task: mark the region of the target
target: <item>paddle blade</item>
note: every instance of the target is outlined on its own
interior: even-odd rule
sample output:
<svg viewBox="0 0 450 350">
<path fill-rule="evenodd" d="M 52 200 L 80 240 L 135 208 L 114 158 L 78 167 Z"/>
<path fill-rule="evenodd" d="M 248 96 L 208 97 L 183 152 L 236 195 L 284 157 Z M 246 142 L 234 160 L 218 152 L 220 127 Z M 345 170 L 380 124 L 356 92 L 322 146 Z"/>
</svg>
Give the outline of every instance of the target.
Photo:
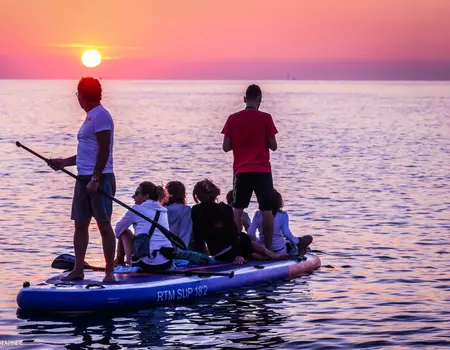
<svg viewBox="0 0 450 350">
<path fill-rule="evenodd" d="M 72 270 L 74 267 L 74 262 L 59 260 L 56 259 L 52 262 L 51 267 L 55 269 L 66 270 Z"/>
<path fill-rule="evenodd" d="M 51 265 L 52 268 L 66 270 L 71 270 L 74 268 L 75 264 L 75 258 L 73 255 L 69 254 L 62 254 L 55 258 Z M 96 268 L 92 266 L 85 262 L 84 264 L 84 268 L 87 269 L 96 270 Z"/>
</svg>

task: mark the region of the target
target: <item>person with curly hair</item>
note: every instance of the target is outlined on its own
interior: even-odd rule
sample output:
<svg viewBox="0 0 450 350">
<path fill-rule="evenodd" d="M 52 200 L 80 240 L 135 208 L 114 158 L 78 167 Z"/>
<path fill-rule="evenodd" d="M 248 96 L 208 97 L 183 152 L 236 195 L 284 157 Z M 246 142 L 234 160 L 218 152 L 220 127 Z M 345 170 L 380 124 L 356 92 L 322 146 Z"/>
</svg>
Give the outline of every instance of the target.
<svg viewBox="0 0 450 350">
<path fill-rule="evenodd" d="M 216 260 L 232 262 L 236 264 L 242 264 L 246 262 L 246 259 L 275 260 L 286 259 L 288 254 L 276 254 L 267 249 L 263 246 L 256 242 L 252 242 L 249 236 L 243 232 L 239 232 L 234 220 L 233 209 L 228 205 L 222 202 L 217 203 L 217 198 L 220 194 L 220 190 L 210 179 L 206 179 L 199 182 L 194 186 L 193 193 L 193 199 L 197 204 L 192 207 L 192 218 L 194 242 L 194 250 L 212 255 Z"/>
</svg>

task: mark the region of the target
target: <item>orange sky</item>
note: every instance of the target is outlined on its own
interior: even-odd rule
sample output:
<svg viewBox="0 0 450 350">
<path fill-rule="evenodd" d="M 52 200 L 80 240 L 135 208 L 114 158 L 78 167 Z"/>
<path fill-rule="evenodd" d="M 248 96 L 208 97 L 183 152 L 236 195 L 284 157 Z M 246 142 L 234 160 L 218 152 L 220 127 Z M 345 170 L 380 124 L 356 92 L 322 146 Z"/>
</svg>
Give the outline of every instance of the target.
<svg viewBox="0 0 450 350">
<path fill-rule="evenodd" d="M 426 72 L 436 70 L 436 62 L 445 69 L 450 61 L 450 0 L 76 0 L 2 0 L 0 11 L 0 77 L 42 77 L 57 78 L 76 77 L 87 70 L 81 66 L 80 56 L 84 48 L 90 46 L 97 47 L 105 57 L 103 65 L 88 72 L 113 78 L 245 78 L 251 70 L 256 78 L 271 78 L 270 73 L 275 72 L 285 79 L 287 72 L 293 76 L 300 75 L 307 69 L 333 73 L 333 67 L 343 70 L 340 64 L 357 63 L 356 70 L 372 69 L 379 63 L 388 70 L 407 62 L 420 65 Z"/>
</svg>

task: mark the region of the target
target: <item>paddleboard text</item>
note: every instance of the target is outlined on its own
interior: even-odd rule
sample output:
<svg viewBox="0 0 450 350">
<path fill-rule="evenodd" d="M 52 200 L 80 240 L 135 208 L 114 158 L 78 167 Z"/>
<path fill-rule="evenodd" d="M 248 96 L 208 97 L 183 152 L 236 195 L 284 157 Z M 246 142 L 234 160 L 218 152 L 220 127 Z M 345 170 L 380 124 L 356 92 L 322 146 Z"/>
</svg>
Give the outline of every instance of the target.
<svg viewBox="0 0 450 350">
<path fill-rule="evenodd" d="M 207 289 L 208 289 L 207 285 L 199 285 L 194 288 L 190 287 L 185 288 L 173 289 L 158 291 L 157 294 L 157 302 L 169 301 L 187 299 L 193 297 L 198 297 L 203 296 L 207 294 Z"/>
</svg>

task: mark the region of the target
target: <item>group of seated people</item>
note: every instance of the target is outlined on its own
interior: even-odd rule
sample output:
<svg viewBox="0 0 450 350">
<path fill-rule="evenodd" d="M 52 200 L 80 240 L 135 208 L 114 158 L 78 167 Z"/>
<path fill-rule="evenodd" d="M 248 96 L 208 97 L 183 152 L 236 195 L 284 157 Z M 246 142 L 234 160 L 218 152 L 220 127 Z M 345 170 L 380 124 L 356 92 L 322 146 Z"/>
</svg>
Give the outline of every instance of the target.
<svg viewBox="0 0 450 350">
<path fill-rule="evenodd" d="M 242 224 L 247 232 L 238 232 L 233 213 L 233 194 L 231 190 L 227 195 L 227 204 L 216 201 L 221 191 L 211 180 L 205 179 L 194 185 L 193 198 L 196 204 L 192 208 L 186 204 L 186 189 L 183 183 L 176 181 L 169 182 L 164 186 L 158 186 L 150 182 L 142 182 L 137 188 L 133 196 L 135 203 L 133 209 L 156 222 L 180 238 L 189 250 L 212 256 L 216 260 L 244 264 L 248 259 L 265 260 L 282 260 L 294 255 L 304 255 L 312 240 L 312 236 L 295 237 L 290 230 L 288 213 L 282 211 L 283 203 L 282 196 L 274 189 L 273 200 L 274 227 L 271 251 L 265 247 L 262 231 L 262 216 L 260 210 L 255 213 L 253 220 L 244 212 L 242 216 Z M 115 265 L 136 265 L 146 272 L 167 270 L 171 267 L 175 249 L 169 239 L 153 224 L 129 210 L 116 225 L 115 232 L 118 242 Z M 131 225 L 134 229 L 134 233 L 129 229 Z M 144 246 L 139 248 L 140 240 Z M 259 231 L 259 237 L 255 234 Z"/>
</svg>

